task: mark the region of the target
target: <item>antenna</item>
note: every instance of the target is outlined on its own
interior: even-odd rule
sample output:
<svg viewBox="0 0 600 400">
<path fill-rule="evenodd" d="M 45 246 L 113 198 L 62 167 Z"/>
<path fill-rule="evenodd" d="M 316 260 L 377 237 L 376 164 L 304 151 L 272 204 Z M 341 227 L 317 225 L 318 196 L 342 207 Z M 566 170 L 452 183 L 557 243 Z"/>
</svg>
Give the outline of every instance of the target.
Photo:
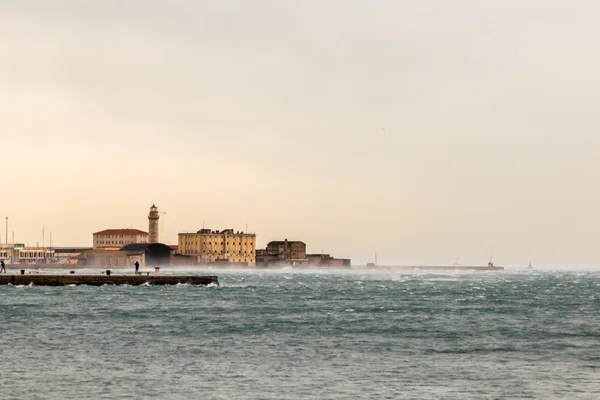
<svg viewBox="0 0 600 400">
<path fill-rule="evenodd" d="M 44 264 L 46 263 L 46 259 L 45 244 L 45 230 L 43 227 L 42 232 L 43 239 L 42 242 L 42 251 L 44 260 Z"/>
</svg>

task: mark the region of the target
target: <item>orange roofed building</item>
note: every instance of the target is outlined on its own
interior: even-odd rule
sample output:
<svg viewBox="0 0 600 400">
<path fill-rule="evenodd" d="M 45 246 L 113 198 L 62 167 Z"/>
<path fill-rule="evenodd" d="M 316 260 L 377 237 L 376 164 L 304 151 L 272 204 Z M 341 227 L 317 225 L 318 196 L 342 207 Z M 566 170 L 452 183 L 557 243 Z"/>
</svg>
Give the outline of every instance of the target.
<svg viewBox="0 0 600 400">
<path fill-rule="evenodd" d="M 149 233 L 136 229 L 108 229 L 93 233 L 93 249 L 114 250 L 118 250 L 129 244 L 136 243 L 148 243 L 149 237 Z"/>
</svg>

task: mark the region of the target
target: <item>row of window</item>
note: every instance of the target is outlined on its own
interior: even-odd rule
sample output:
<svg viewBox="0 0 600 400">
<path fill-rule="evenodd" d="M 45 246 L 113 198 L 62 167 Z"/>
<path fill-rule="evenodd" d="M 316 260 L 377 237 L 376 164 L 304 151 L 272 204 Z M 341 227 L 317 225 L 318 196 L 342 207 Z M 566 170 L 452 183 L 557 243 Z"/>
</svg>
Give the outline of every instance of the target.
<svg viewBox="0 0 600 400">
<path fill-rule="evenodd" d="M 205 250 L 201 252 L 198 250 L 191 249 L 193 250 L 188 251 L 188 253 L 197 254 L 225 254 L 225 253 L 222 249 L 221 251 L 215 250 Z M 233 251 L 228 251 L 228 254 L 237 254 L 242 255 L 242 251 L 241 250 L 238 252 Z M 243 255 L 252 254 L 255 252 L 249 251 L 243 251 Z"/>
<path fill-rule="evenodd" d="M 237 245 L 235 244 L 242 245 L 253 245 L 252 241 L 240 241 L 236 242 L 236 241 L 229 242 L 230 241 L 226 242 L 226 245 Z M 218 244 L 222 245 L 224 241 L 217 241 L 213 242 L 209 241 L 203 241 L 202 243 L 203 245 L 210 244 L 214 244 L 214 245 Z M 194 241 L 185 241 L 181 244 L 188 245 L 192 245 L 197 244 L 200 242 Z"/>
<path fill-rule="evenodd" d="M 42 252 L 19 252 L 17 257 L 20 259 L 43 259 L 44 257 L 44 253 Z M 0 252 L 0 259 L 8 259 L 9 255 L 5 252 Z M 54 253 L 46 253 L 46 257 L 54 257 Z"/>
<path fill-rule="evenodd" d="M 230 262 L 250 262 L 254 261 L 250 258 L 232 258 L 227 260 Z M 203 258 L 203 261 L 216 261 L 216 258 Z"/>
<path fill-rule="evenodd" d="M 114 240 L 112 241 L 98 241 L 98 244 L 101 245 L 120 244 L 129 244 L 133 242 L 129 240 L 122 241 L 124 240 L 117 241 L 119 240 Z M 145 241 L 141 242 L 144 243 L 145 243 Z"/>
<path fill-rule="evenodd" d="M 109 234 L 105 235 L 97 235 L 98 238 L 127 238 L 133 238 L 137 235 L 116 235 L 118 234 L 112 235 L 113 234 Z"/>
<path fill-rule="evenodd" d="M 227 242 L 226 245 L 229 246 L 252 246 L 255 244 L 253 243 L 242 243 L 230 242 L 232 243 Z M 207 246 L 211 246 L 209 245 L 216 246 L 223 246 L 223 242 L 215 243 L 217 242 L 202 242 L 202 245 Z M 185 242 L 181 244 L 184 246 L 197 246 L 201 243 L 195 242 Z"/>
<path fill-rule="evenodd" d="M 44 253 L 42 252 L 19 252 L 19 258 L 23 259 L 25 258 L 29 258 L 34 259 L 32 258 L 37 258 L 39 259 L 44 258 Z M 46 257 L 54 257 L 54 253 L 48 253 L 47 252 Z"/>
</svg>

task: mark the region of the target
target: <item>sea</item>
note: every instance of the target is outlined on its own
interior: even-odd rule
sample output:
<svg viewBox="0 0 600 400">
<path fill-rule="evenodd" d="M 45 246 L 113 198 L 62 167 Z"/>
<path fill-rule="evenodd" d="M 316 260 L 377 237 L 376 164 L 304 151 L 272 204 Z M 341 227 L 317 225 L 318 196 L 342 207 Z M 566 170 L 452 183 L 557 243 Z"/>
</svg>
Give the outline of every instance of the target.
<svg viewBox="0 0 600 400">
<path fill-rule="evenodd" d="M 0 286 L 0 399 L 463 399 L 600 399 L 600 272 L 559 270 L 507 270 L 503 272 L 411 271 L 352 269 L 311 269 L 255 270 L 173 268 L 162 273 L 218 274 L 221 286 L 79 286 L 66 287 Z"/>
</svg>

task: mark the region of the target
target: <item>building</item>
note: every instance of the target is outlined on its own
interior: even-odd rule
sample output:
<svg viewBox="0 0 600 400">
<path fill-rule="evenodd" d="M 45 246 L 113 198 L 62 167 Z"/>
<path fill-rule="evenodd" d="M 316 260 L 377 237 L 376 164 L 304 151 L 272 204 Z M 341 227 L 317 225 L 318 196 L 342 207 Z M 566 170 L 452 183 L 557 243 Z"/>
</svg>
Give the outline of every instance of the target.
<svg viewBox="0 0 600 400">
<path fill-rule="evenodd" d="M 55 247 L 54 250 L 54 257 L 52 261 L 53 263 L 62 264 L 77 264 L 80 255 L 84 252 L 92 249 L 88 247 Z"/>
<path fill-rule="evenodd" d="M 27 247 L 15 248 L 17 254 L 13 262 L 17 262 L 21 264 L 44 264 L 51 263 L 55 262 L 55 250 L 50 248 L 37 246 L 35 247 Z"/>
<path fill-rule="evenodd" d="M 117 250 L 97 249 L 88 250 L 81 253 L 78 259 L 77 265 L 88 267 L 104 267 L 121 268 L 133 267 L 136 261 L 143 266 L 160 266 L 171 265 L 173 256 L 171 248 L 165 244 L 157 243 L 131 243 Z"/>
<path fill-rule="evenodd" d="M 272 241 L 268 243 L 266 248 L 266 252 L 276 254 L 278 255 L 279 259 L 284 260 L 304 260 L 306 257 L 306 244 L 301 241 L 289 241 L 286 239 L 283 241 Z"/>
<path fill-rule="evenodd" d="M 0 245 L 0 259 L 4 260 L 8 264 L 44 264 L 56 262 L 55 255 L 55 249 L 47 247 L 37 246 L 26 246 L 21 243 L 9 244 Z"/>
<path fill-rule="evenodd" d="M 137 229 L 108 229 L 93 233 L 93 249 L 118 250 L 129 244 L 138 243 L 159 243 L 159 212 L 157 207 L 153 204 L 148 215 L 149 225 L 149 232 L 145 232 Z"/>
<path fill-rule="evenodd" d="M 339 267 L 347 267 L 351 266 L 351 260 L 349 259 L 334 258 L 329 254 L 307 254 L 306 257 L 310 266 L 316 266 Z"/>
<path fill-rule="evenodd" d="M 306 262 L 306 244 L 301 241 L 289 241 L 286 239 L 282 241 L 270 241 L 265 249 L 260 249 L 256 251 L 256 263 L 260 266 L 272 266 L 295 265 L 299 265 Z"/>
<path fill-rule="evenodd" d="M 18 262 L 18 257 L 19 251 L 18 247 L 23 247 L 23 245 L 17 244 L 0 244 L 0 259 L 5 261 L 5 263 L 10 264 Z"/>
<path fill-rule="evenodd" d="M 244 264 L 250 266 L 256 266 L 255 250 L 256 242 L 256 235 L 252 233 L 236 232 L 232 229 L 227 229 L 220 231 L 213 231 L 209 229 L 202 229 L 194 233 L 178 233 L 178 254 L 186 256 L 193 256 L 197 258 L 198 262 L 207 263 L 223 262 Z"/>
<path fill-rule="evenodd" d="M 139 256 L 139 261 L 141 265 L 156 266 L 172 265 L 173 250 L 170 246 L 160 243 L 136 243 L 125 246 L 120 250 L 128 252 L 129 256 Z"/>
<path fill-rule="evenodd" d="M 129 244 L 136 243 L 149 243 L 149 233 L 136 229 L 107 229 L 105 230 L 93 233 L 93 249 L 118 250 Z"/>
<path fill-rule="evenodd" d="M 351 259 L 341 259 L 335 258 L 328 254 L 306 254 L 306 244 L 301 241 L 289 241 L 286 239 L 282 241 L 273 241 L 268 243 L 265 249 L 256 250 L 256 265 L 263 267 L 298 266 L 316 266 L 339 267 L 351 266 Z"/>
</svg>

